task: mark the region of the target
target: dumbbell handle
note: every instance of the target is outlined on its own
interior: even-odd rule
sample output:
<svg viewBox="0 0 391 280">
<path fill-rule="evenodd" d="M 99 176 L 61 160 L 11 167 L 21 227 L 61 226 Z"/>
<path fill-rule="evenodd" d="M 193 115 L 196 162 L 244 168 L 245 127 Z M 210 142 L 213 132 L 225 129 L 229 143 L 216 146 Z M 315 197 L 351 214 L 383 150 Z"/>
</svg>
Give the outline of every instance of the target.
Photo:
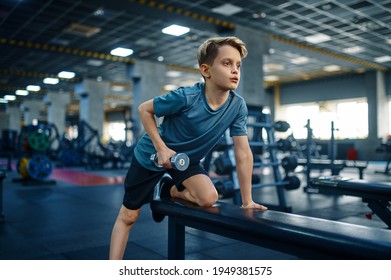
<svg viewBox="0 0 391 280">
<path fill-rule="evenodd" d="M 171 161 L 172 168 L 181 171 L 183 171 L 187 169 L 189 165 L 190 161 L 188 156 L 184 153 L 176 153 L 175 155 L 170 158 L 170 163 Z M 163 167 L 158 164 L 158 157 L 157 153 L 151 155 L 150 160 L 158 167 Z"/>
</svg>

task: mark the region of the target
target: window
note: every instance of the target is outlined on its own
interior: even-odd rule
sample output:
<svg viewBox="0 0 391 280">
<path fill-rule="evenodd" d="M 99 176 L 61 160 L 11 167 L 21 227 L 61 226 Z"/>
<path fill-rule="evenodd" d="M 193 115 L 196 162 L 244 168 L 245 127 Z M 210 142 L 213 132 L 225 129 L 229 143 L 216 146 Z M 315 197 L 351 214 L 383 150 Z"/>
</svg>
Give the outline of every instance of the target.
<svg viewBox="0 0 391 280">
<path fill-rule="evenodd" d="M 337 129 L 339 129 L 335 132 L 336 138 L 344 139 L 349 138 L 366 138 L 368 135 L 368 106 L 366 102 L 346 102 L 337 104 L 337 119 L 336 123 L 338 124 Z"/>
<path fill-rule="evenodd" d="M 356 99 L 354 100 L 343 100 L 322 102 L 317 104 L 313 103 L 298 105 L 288 105 L 282 106 L 283 113 L 285 113 L 286 119 L 291 126 L 294 137 L 298 139 L 303 139 L 307 138 L 307 127 L 306 129 L 307 120 L 310 119 L 310 125 L 313 131 L 314 137 L 318 139 L 331 139 L 331 123 L 334 122 L 334 135 L 335 139 L 360 139 L 368 137 L 368 105 L 365 99 Z M 390 103 L 390 110 L 391 108 L 391 101 Z"/>
<path fill-rule="evenodd" d="M 294 135 L 295 139 L 303 139 L 307 138 L 307 130 L 306 125 L 308 119 L 313 119 L 314 116 L 318 116 L 319 112 L 319 105 L 294 105 L 292 106 L 286 106 L 286 115 L 287 121 L 290 125 Z M 313 124 L 310 125 L 313 127 Z"/>
<path fill-rule="evenodd" d="M 125 123 L 121 122 L 112 122 L 108 124 L 108 133 L 109 139 L 111 139 L 115 141 L 124 141 L 125 139 Z"/>
</svg>

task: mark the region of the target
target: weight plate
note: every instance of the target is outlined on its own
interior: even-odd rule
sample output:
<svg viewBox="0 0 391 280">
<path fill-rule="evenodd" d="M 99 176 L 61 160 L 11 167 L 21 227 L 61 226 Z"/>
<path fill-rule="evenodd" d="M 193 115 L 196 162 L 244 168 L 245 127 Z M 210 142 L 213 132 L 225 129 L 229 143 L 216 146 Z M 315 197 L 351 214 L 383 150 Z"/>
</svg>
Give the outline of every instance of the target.
<svg viewBox="0 0 391 280">
<path fill-rule="evenodd" d="M 53 167 L 52 163 L 49 158 L 44 155 L 34 155 L 29 161 L 27 165 L 27 171 L 31 178 L 38 180 L 42 180 L 45 179 L 50 176 L 51 172 L 52 174 Z"/>
<path fill-rule="evenodd" d="M 28 143 L 31 148 L 36 151 L 42 152 L 47 150 L 49 148 L 50 144 L 50 140 L 48 136 L 41 130 L 40 130 L 33 132 L 28 138 Z"/>
</svg>

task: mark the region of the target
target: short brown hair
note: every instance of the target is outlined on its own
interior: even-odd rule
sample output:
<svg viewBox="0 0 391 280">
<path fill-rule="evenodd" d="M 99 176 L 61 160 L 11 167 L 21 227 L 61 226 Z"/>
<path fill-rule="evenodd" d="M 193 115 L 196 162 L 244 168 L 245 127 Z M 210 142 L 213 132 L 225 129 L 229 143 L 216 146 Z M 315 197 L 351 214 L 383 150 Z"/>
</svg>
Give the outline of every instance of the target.
<svg viewBox="0 0 391 280">
<path fill-rule="evenodd" d="M 198 58 L 198 62 L 200 66 L 205 63 L 206 64 L 212 65 L 218 53 L 218 49 L 222 46 L 227 45 L 231 46 L 235 48 L 240 52 L 241 58 L 247 57 L 247 50 L 243 41 L 236 37 L 231 37 L 214 37 L 209 39 L 202 43 L 198 49 L 197 58 Z"/>
</svg>

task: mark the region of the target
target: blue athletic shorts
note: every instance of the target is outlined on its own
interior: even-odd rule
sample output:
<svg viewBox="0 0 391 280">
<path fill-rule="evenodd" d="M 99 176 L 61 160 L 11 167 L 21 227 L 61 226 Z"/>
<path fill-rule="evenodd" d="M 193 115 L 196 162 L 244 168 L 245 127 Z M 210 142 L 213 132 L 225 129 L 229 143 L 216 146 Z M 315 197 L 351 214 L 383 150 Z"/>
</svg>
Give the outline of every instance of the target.
<svg viewBox="0 0 391 280">
<path fill-rule="evenodd" d="M 146 169 L 138 162 L 133 155 L 131 163 L 126 175 L 124 184 L 125 192 L 123 200 L 123 205 L 128 209 L 134 210 L 138 209 L 145 204 L 150 203 L 153 197 L 154 188 L 158 183 L 165 173 L 169 174 L 180 192 L 184 189 L 182 182 L 191 177 L 198 174 L 203 174 L 208 175 L 201 163 L 189 165 L 189 166 L 186 170 L 182 171 L 171 169 L 160 171 L 153 171 Z"/>
</svg>

